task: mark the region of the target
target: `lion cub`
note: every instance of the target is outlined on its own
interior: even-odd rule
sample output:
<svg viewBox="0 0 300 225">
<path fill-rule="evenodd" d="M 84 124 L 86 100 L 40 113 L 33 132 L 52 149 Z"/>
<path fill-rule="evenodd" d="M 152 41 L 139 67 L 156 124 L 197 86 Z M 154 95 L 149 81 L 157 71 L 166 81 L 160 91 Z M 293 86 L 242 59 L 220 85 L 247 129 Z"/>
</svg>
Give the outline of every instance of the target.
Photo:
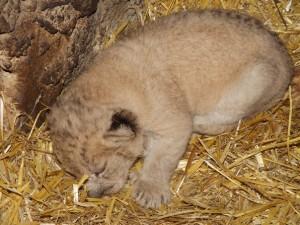
<svg viewBox="0 0 300 225">
<path fill-rule="evenodd" d="M 138 158 L 144 158 L 144 166 L 133 182 L 133 196 L 140 205 L 147 207 L 158 207 L 163 203 L 167 203 L 170 197 L 169 182 L 173 172 L 185 150 L 192 132 L 207 134 L 219 134 L 232 128 L 242 119 L 271 107 L 284 95 L 292 76 L 292 66 L 290 57 L 278 38 L 254 18 L 236 12 L 223 10 L 208 10 L 177 13 L 146 25 L 138 31 L 119 41 L 112 47 L 101 52 L 87 70 L 65 90 L 53 107 L 48 119 L 56 155 L 64 168 L 77 177 L 87 173 L 90 177 L 87 185 L 90 196 L 99 196 L 118 192 L 127 180 L 129 169 Z"/>
</svg>

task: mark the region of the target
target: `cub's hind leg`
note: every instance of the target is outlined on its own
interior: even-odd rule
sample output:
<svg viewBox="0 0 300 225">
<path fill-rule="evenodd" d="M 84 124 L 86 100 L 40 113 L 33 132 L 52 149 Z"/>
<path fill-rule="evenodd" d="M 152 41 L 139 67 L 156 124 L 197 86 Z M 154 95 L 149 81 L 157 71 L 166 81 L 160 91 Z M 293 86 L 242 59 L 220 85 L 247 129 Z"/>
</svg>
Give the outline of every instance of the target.
<svg viewBox="0 0 300 225">
<path fill-rule="evenodd" d="M 281 75 L 275 64 L 275 66 L 270 63 L 262 63 L 260 64 L 255 64 L 246 68 L 239 77 L 227 90 L 211 112 L 203 115 L 199 114 L 194 116 L 193 121 L 193 131 L 199 133 L 215 135 L 231 129 L 237 125 L 238 121 L 255 113 L 261 112 L 274 104 L 283 95 L 288 83 Z"/>
</svg>

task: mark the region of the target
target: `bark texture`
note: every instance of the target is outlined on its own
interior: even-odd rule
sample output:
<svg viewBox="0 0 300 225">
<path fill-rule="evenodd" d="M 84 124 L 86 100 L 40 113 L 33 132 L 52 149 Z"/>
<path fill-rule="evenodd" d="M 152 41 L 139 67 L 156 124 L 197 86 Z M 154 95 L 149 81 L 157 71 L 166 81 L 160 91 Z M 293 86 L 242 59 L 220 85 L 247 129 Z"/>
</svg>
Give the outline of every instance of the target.
<svg viewBox="0 0 300 225">
<path fill-rule="evenodd" d="M 68 83 L 77 76 L 94 54 L 99 50 L 104 37 L 108 35 L 120 25 L 123 21 L 132 22 L 139 21 L 139 14 L 142 10 L 143 6 L 141 0 L 35 0 L 0 0 L 0 89 L 8 98 L 8 102 L 16 103 L 18 110 L 23 111 L 34 116 L 39 110 L 45 106 L 50 106 Z"/>
</svg>

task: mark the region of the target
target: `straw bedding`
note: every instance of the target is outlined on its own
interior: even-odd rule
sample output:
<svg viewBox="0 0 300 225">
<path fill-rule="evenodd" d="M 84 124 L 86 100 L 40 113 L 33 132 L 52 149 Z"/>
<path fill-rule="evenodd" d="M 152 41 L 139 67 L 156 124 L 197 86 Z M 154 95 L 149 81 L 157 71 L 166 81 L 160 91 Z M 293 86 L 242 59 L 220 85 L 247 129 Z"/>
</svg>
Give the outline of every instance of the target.
<svg viewBox="0 0 300 225">
<path fill-rule="evenodd" d="M 238 127 L 232 132 L 213 137 L 194 135 L 190 142 L 187 153 L 180 162 L 172 181 L 172 191 L 174 195 L 171 203 L 157 210 L 145 209 L 138 206 L 130 197 L 131 189 L 129 185 L 124 188 L 122 192 L 113 196 L 99 199 L 88 198 L 85 187 L 86 175 L 77 181 L 63 172 L 56 163 L 52 154 L 52 146 L 44 123 L 40 128 L 35 125 L 36 118 L 31 120 L 27 125 L 30 131 L 26 133 L 15 129 L 15 123 L 18 115 L 13 113 L 13 106 L 5 105 L 5 95 L 0 99 L 0 224 L 6 225 L 31 224 L 128 224 L 132 225 L 139 224 L 210 224 L 215 225 L 222 224 L 300 224 L 300 90 L 299 74 L 295 81 L 282 101 L 272 109 L 246 121 L 241 121 Z M 145 0 L 145 10 L 140 20 L 152 20 L 179 10 L 191 8 L 227 8 L 245 11 L 265 21 L 265 25 L 280 35 L 293 58 L 297 73 L 300 67 L 300 2 L 296 0 L 271 1 L 241 0 L 173 0 L 155 1 Z M 125 27 L 121 24 L 114 34 L 109 34 L 105 46 L 109 45 L 113 40 Z M 141 167 L 139 162 L 135 168 Z"/>
</svg>

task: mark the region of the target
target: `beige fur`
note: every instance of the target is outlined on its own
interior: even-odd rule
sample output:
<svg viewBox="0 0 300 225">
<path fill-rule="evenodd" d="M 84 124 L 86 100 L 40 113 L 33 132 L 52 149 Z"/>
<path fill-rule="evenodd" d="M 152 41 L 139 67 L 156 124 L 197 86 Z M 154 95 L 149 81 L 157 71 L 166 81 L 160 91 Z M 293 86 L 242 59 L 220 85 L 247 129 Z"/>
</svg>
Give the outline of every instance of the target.
<svg viewBox="0 0 300 225">
<path fill-rule="evenodd" d="M 163 203 L 167 203 L 170 197 L 169 180 L 185 149 L 192 132 L 211 134 L 218 134 L 230 129 L 240 120 L 270 107 L 282 97 L 290 81 L 292 73 L 291 61 L 285 49 L 277 37 L 265 29 L 261 23 L 255 19 L 232 11 L 213 10 L 209 11 L 183 12 L 166 17 L 147 25 L 128 37 L 121 40 L 112 47 L 102 52 L 82 75 L 67 88 L 53 108 L 49 120 L 56 154 L 64 167 L 76 176 L 87 174 L 91 176 L 87 185 L 92 196 L 115 193 L 121 189 L 128 177 L 128 170 L 139 157 L 144 157 L 144 165 L 140 173 L 133 176 L 133 197 L 144 207 L 158 207 Z"/>
</svg>

